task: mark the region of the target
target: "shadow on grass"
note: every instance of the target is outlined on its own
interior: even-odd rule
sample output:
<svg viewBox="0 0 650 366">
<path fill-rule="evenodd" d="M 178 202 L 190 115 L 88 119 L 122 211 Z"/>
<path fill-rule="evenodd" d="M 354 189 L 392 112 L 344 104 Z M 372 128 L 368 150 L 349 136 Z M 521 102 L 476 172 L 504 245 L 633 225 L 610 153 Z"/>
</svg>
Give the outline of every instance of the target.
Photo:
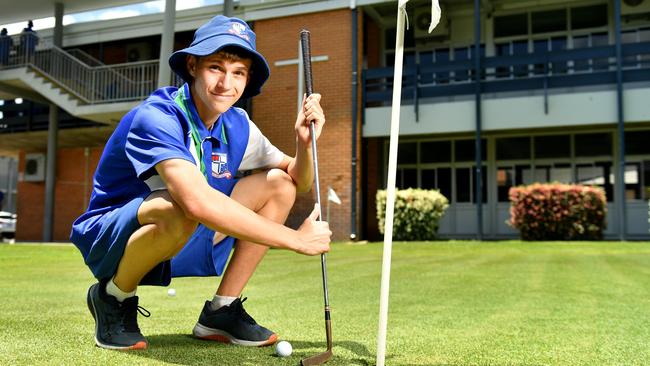
<svg viewBox="0 0 650 366">
<path fill-rule="evenodd" d="M 187 334 L 160 334 L 148 336 L 150 346 L 148 350 L 141 352 L 134 352 L 133 355 L 156 360 L 168 363 L 184 365 L 203 365 L 207 364 L 220 365 L 259 365 L 274 364 L 278 365 L 293 364 L 298 364 L 300 359 L 311 356 L 325 351 L 325 341 L 315 342 L 288 339 L 295 351 L 289 358 L 281 358 L 275 355 L 273 347 L 252 348 L 228 345 L 216 342 L 201 340 L 195 338 Z M 353 341 L 339 341 L 334 343 L 334 356 L 328 365 L 357 365 L 366 366 L 375 364 L 375 357 L 364 344 Z M 336 354 L 337 348 L 348 350 L 345 356 Z M 348 356 L 352 353 L 353 357 Z"/>
</svg>

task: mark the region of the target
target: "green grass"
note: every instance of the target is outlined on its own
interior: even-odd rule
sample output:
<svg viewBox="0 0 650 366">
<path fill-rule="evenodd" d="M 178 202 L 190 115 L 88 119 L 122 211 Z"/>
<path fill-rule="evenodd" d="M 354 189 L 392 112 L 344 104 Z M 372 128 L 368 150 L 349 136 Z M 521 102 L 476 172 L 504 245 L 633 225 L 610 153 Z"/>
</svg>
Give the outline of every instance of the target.
<svg viewBox="0 0 650 366">
<path fill-rule="evenodd" d="M 395 243 L 393 255 L 387 358 L 387 365 L 649 365 L 650 361 L 650 243 L 525 243 L 516 241 L 489 243 L 465 242 Z M 173 279 L 176 297 L 168 297 L 164 287 L 140 287 L 141 304 L 153 313 L 150 319 L 140 318 L 140 326 L 150 341 L 150 350 L 138 352 L 118 352 L 95 348 L 93 338 L 94 324 L 85 304 L 86 290 L 93 280 L 75 247 L 64 245 L 0 245 L 0 364 L 164 364 L 227 365 L 298 365 L 300 358 L 325 350 L 320 265 L 318 257 L 306 257 L 283 251 L 271 251 L 245 291 L 247 310 L 259 321 L 293 344 L 294 354 L 287 358 L 274 357 L 272 348 L 243 348 L 196 340 L 189 336 L 203 304 L 217 287 L 217 278 L 195 278 Z M 330 365 L 374 365 L 375 355 L 382 244 L 354 245 L 335 244 L 328 258 L 328 266 L 335 356 Z"/>
</svg>

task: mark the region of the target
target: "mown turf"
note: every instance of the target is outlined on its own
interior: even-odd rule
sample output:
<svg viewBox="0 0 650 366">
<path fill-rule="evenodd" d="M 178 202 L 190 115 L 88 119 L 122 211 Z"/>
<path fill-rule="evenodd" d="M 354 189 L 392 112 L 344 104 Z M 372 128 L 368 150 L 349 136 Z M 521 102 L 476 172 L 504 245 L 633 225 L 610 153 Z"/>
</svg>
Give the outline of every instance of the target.
<svg viewBox="0 0 650 366">
<path fill-rule="evenodd" d="M 387 358 L 387 365 L 650 365 L 650 243 L 529 243 L 513 242 L 466 242 L 394 243 Z M 294 354 L 286 359 L 273 356 L 273 348 L 243 348 L 196 340 L 188 336 L 205 300 L 209 298 L 218 284 L 217 278 L 185 278 L 172 281 L 178 295 L 169 298 L 166 287 L 140 287 L 141 305 L 152 311 L 151 319 L 140 318 L 140 326 L 151 342 L 149 351 L 119 352 L 95 348 L 93 340 L 94 324 L 85 304 L 86 288 L 94 282 L 75 247 L 64 245 L 0 245 L 0 364 L 70 364 L 298 365 L 300 358 L 323 351 L 325 343 L 319 259 L 277 250 L 271 251 L 245 291 L 247 310 L 259 321 L 293 344 Z M 382 244 L 362 245 L 334 244 L 328 264 L 335 355 L 331 365 L 373 365 L 375 358 Z"/>
</svg>

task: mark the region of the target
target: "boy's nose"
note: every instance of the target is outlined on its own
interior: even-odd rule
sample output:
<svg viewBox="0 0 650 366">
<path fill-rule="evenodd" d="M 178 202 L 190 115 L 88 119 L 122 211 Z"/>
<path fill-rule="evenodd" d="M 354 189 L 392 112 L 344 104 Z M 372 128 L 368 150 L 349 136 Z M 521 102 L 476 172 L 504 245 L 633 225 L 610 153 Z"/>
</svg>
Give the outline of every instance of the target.
<svg viewBox="0 0 650 366">
<path fill-rule="evenodd" d="M 232 76 L 229 72 L 225 72 L 220 79 L 219 84 L 220 87 L 224 89 L 229 89 L 231 88 L 232 80 Z"/>
</svg>

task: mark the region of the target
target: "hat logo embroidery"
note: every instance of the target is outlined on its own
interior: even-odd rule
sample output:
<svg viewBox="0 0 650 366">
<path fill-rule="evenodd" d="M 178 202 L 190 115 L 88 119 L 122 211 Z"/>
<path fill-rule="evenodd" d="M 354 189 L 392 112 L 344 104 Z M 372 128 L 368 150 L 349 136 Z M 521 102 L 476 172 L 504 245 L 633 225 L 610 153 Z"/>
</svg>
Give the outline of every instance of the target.
<svg viewBox="0 0 650 366">
<path fill-rule="evenodd" d="M 237 23 L 232 24 L 232 28 L 228 30 L 228 32 L 235 35 L 248 41 L 251 41 L 246 33 L 246 28 L 243 24 Z"/>
</svg>

